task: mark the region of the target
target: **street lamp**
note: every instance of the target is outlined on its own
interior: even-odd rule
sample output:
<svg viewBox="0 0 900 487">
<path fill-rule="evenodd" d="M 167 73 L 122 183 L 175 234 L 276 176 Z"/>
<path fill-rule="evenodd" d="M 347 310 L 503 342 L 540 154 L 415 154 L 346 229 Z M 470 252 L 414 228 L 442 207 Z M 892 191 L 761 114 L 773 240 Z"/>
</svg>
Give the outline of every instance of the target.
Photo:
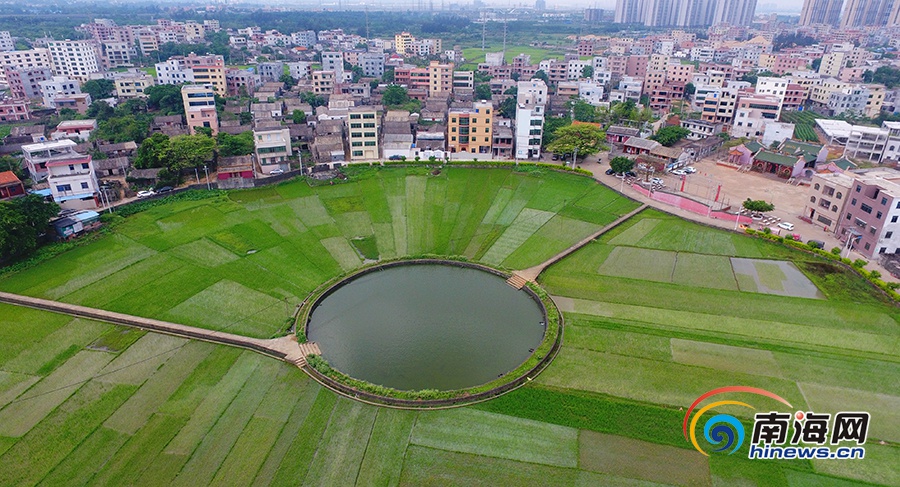
<svg viewBox="0 0 900 487">
<path fill-rule="evenodd" d="M 209 190 L 211 189 L 209 180 L 209 176 L 208 169 L 207 165 L 204 165 L 204 169 L 207 187 L 208 191 Z"/>
</svg>

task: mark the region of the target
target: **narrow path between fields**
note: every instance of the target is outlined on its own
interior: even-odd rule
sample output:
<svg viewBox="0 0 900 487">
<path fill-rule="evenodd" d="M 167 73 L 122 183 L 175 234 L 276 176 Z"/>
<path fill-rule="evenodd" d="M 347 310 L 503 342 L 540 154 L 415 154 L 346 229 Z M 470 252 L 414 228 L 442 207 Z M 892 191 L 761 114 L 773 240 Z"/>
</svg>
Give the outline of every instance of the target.
<svg viewBox="0 0 900 487">
<path fill-rule="evenodd" d="M 100 321 L 172 335 L 191 339 L 195 339 L 247 349 L 303 367 L 307 364 L 305 357 L 309 354 L 321 354 L 317 344 L 311 342 L 299 344 L 294 334 L 274 339 L 260 339 L 141 317 L 38 298 L 3 292 L 0 292 L 0 302 Z"/>
<path fill-rule="evenodd" d="M 506 281 L 515 288 L 520 289 L 528 282 L 534 282 L 543 270 L 574 252 L 635 215 L 648 207 L 648 204 L 643 204 L 634 210 L 620 217 L 608 225 L 604 227 L 540 264 L 523 270 L 514 271 L 512 276 Z"/>
</svg>

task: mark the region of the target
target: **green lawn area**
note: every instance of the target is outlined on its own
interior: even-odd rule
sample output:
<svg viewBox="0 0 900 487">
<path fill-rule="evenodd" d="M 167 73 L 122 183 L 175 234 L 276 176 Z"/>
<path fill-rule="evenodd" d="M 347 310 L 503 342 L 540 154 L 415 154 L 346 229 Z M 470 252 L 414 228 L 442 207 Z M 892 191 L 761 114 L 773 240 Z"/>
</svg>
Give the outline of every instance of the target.
<svg viewBox="0 0 900 487">
<path fill-rule="evenodd" d="M 511 64 L 514 58 L 520 54 L 526 54 L 531 56 L 531 63 L 536 64 L 544 60 L 555 58 L 562 59 L 565 55 L 565 51 L 533 47 L 526 45 L 507 45 L 504 57 L 507 63 Z M 502 51 L 502 43 L 495 43 L 482 51 L 480 46 L 463 49 L 463 56 L 466 61 L 460 68 L 468 71 L 476 69 L 478 64 L 485 61 L 485 53 L 498 52 Z"/>
<path fill-rule="evenodd" d="M 900 310 L 882 302 L 852 273 L 834 273 L 813 257 L 771 243 L 694 224 L 656 211 L 645 211 L 546 270 L 538 281 L 554 296 L 567 321 L 561 353 L 540 376 L 504 396 L 464 408 L 435 411 L 403 411 L 367 405 L 334 395 L 294 367 L 255 353 L 0 304 L 0 485 L 635 485 L 775 486 L 900 484 L 900 392 Z M 0 276 L 0 289 L 259 337 L 277 334 L 289 312 L 315 287 L 369 259 L 422 254 L 460 255 L 508 268 L 531 267 L 637 206 L 592 181 L 575 175 L 447 168 L 437 177 L 422 169 L 352 169 L 349 183 L 311 187 L 298 181 L 201 200 L 162 204 L 124 219 L 95 241 L 32 268 Z M 787 398 L 796 410 L 830 413 L 858 409 L 872 413 L 864 461 L 747 460 L 745 445 L 738 454 L 702 456 L 681 436 L 682 412 L 704 391 L 728 385 L 757 386 Z M 740 291 L 729 258 L 791 260 L 824 292 L 825 300 Z M 760 410 L 781 410 L 775 401 L 741 396 Z M 760 278 L 775 287 L 780 275 L 759 261 Z M 751 411 L 737 407 L 733 412 L 749 427 Z"/>
</svg>

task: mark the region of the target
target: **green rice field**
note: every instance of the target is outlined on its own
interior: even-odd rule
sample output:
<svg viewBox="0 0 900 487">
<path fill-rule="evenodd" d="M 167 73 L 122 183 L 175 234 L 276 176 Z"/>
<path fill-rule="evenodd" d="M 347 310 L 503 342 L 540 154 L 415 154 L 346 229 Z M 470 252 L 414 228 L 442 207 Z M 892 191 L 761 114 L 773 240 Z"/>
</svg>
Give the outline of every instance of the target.
<svg viewBox="0 0 900 487">
<path fill-rule="evenodd" d="M 714 486 L 900 485 L 900 325 L 900 312 L 853 275 L 812 273 L 817 258 L 772 243 L 702 226 L 647 209 L 546 270 L 538 279 L 566 316 L 563 346 L 552 365 L 527 385 L 493 400 L 462 408 L 437 411 L 404 411 L 365 405 L 325 390 L 295 367 L 251 352 L 0 304 L 0 485 L 554 485 Z M 257 337 L 279 336 L 293 307 L 319 285 L 370 260 L 429 254 L 458 256 L 512 270 L 536 265 L 638 206 L 586 177 L 548 172 L 446 168 L 438 176 L 417 168 L 351 168 L 349 182 L 314 187 L 301 180 L 199 200 L 164 203 L 115 222 L 103 236 L 34 267 L 0 276 L 0 290 L 53 299 Z M 701 456 L 681 435 L 683 412 L 703 392 L 728 385 L 760 386 L 785 398 L 800 412 L 869 411 L 872 415 L 864 460 L 747 460 L 746 454 Z M 824 300 L 746 291 L 731 269 L 731 258 L 793 262 L 824 295 Z M 779 403 L 751 395 L 755 407 L 778 409 Z M 776 286 L 775 272 L 763 265 L 759 279 Z M 739 407 L 733 411 L 749 426 L 750 411 Z"/>
</svg>

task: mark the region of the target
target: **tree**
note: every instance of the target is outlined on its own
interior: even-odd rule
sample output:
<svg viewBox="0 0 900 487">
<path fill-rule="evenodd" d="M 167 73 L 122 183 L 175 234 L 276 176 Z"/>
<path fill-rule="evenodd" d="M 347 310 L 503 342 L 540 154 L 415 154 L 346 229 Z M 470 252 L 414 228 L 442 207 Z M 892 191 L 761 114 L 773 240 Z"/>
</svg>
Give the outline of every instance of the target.
<svg viewBox="0 0 900 487">
<path fill-rule="evenodd" d="M 583 67 L 582 72 L 582 78 L 585 78 L 592 79 L 594 74 L 594 69 L 591 65 L 587 65 Z"/>
<path fill-rule="evenodd" d="M 533 76 L 532 79 L 540 79 L 544 81 L 545 83 L 549 85 L 549 78 L 547 74 L 542 70 L 538 70 Z"/>
<path fill-rule="evenodd" d="M 279 78 L 279 81 L 283 83 L 284 89 L 289 90 L 295 86 L 297 82 L 290 74 L 286 73 Z"/>
<path fill-rule="evenodd" d="M 634 161 L 627 157 L 621 156 L 617 156 L 610 160 L 609 164 L 611 168 L 614 172 L 618 174 L 622 174 L 633 169 L 634 165 Z"/>
<path fill-rule="evenodd" d="M 236 135 L 231 135 L 225 132 L 220 132 L 216 138 L 219 156 L 223 157 L 227 157 L 243 155 L 248 155 L 254 152 L 254 146 L 253 132 L 249 130 Z"/>
<path fill-rule="evenodd" d="M 147 104 L 148 108 L 158 111 L 165 115 L 181 114 L 183 111 L 183 107 L 180 87 L 176 85 L 156 85 L 145 88 L 145 93 L 147 96 Z"/>
<path fill-rule="evenodd" d="M 300 94 L 300 100 L 305 103 L 308 103 L 313 108 L 320 106 L 324 106 L 325 102 L 324 97 L 315 94 L 311 92 L 304 92 Z"/>
<path fill-rule="evenodd" d="M 142 141 L 137 151 L 134 162 L 135 167 L 139 169 L 160 168 L 165 166 L 165 156 L 168 150 L 170 140 L 169 136 L 161 133 L 156 133 Z"/>
<path fill-rule="evenodd" d="M 90 80 L 84 83 L 81 88 L 82 92 L 90 94 L 92 100 L 96 101 L 113 96 L 115 92 L 115 86 L 113 81 L 108 79 L 98 79 L 96 80 Z"/>
<path fill-rule="evenodd" d="M 889 66 L 882 66 L 877 68 L 874 72 L 870 70 L 866 70 L 863 75 L 863 80 L 870 83 L 877 83 L 885 85 L 885 88 L 892 89 L 896 86 L 900 85 L 900 69 Z"/>
<path fill-rule="evenodd" d="M 822 62 L 822 58 L 817 58 L 812 60 L 811 65 L 812 70 L 817 72 L 818 71 L 820 67 Z"/>
<path fill-rule="evenodd" d="M 677 126 L 668 126 L 662 128 L 654 135 L 649 139 L 654 140 L 667 147 L 671 146 L 683 138 L 690 134 L 690 130 Z"/>
<path fill-rule="evenodd" d="M 114 110 L 107 102 L 101 100 L 97 101 L 94 101 L 87 110 L 86 115 L 90 118 L 96 119 L 98 122 L 102 122 L 112 118 L 115 114 Z"/>
<path fill-rule="evenodd" d="M 515 97 L 511 96 L 502 101 L 499 106 L 498 110 L 502 117 L 510 119 L 515 119 L 516 115 L 517 102 Z"/>
<path fill-rule="evenodd" d="M 576 153 L 583 157 L 599 152 L 602 146 L 602 142 L 605 138 L 604 132 L 599 128 L 593 125 L 587 124 L 574 124 L 557 129 L 554 134 L 554 139 L 552 143 L 547 146 L 547 150 L 556 153 Z"/>
<path fill-rule="evenodd" d="M 292 122 L 295 124 L 302 124 L 306 123 L 307 115 L 303 110 L 295 109 L 292 113 Z"/>
<path fill-rule="evenodd" d="M 385 90 L 382 97 L 382 101 L 384 105 L 389 106 L 403 105 L 409 101 L 409 98 L 407 90 L 401 86 L 397 85 L 390 85 Z"/>
<path fill-rule="evenodd" d="M 352 72 L 352 82 L 356 83 L 357 82 L 364 76 L 364 72 L 362 67 L 357 65 L 354 65 L 348 70 Z"/>
<path fill-rule="evenodd" d="M 574 120 L 584 122 L 594 123 L 598 122 L 596 108 L 583 100 L 579 98 L 574 98 L 568 102 L 568 106 L 572 111 L 574 115 Z"/>
<path fill-rule="evenodd" d="M 184 169 L 198 167 L 211 160 L 213 156 L 216 145 L 216 140 L 204 135 L 180 135 L 170 139 L 168 149 L 166 153 L 167 162 L 166 166 L 173 171 L 180 171 Z"/>
<path fill-rule="evenodd" d="M 49 219 L 58 214 L 59 208 L 56 203 L 48 202 L 35 194 L 0 202 L 0 262 L 6 262 L 26 255 L 38 247 L 38 238 L 47 230 Z"/>
<path fill-rule="evenodd" d="M 696 88 L 694 84 L 690 82 L 686 84 L 684 90 L 685 97 L 695 94 L 696 90 Z"/>
<path fill-rule="evenodd" d="M 767 202 L 763 200 L 754 200 L 747 198 L 742 204 L 743 207 L 749 211 L 763 213 L 768 212 L 774 210 L 774 204 Z"/>
<path fill-rule="evenodd" d="M 542 145 L 546 147 L 550 145 L 555 140 L 556 136 L 555 134 L 558 129 L 562 127 L 568 126 L 572 123 L 570 118 L 568 116 L 558 117 L 546 116 L 544 124 L 544 132 L 542 138 Z"/>
<path fill-rule="evenodd" d="M 490 87 L 488 84 L 480 84 L 475 87 L 474 94 L 476 100 L 491 100 L 492 95 Z"/>
<path fill-rule="evenodd" d="M 393 83 L 395 79 L 394 67 L 386 67 L 382 76 L 380 80 L 384 83 Z"/>
</svg>

